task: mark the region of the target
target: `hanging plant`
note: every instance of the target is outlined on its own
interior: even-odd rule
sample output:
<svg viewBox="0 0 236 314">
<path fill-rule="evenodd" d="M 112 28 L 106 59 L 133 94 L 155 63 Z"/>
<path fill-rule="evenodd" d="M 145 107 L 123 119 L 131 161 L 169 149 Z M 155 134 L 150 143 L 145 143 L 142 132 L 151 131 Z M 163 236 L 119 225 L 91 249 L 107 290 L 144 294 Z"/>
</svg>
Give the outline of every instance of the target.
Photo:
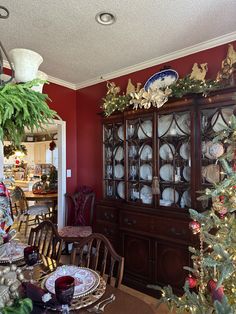
<svg viewBox="0 0 236 314">
<path fill-rule="evenodd" d="M 50 109 L 46 101 L 50 100 L 48 95 L 37 92 L 30 88 L 34 86 L 46 81 L 44 81 L 37 79 L 30 82 L 17 84 L 7 84 L 0 87 L 0 140 L 8 140 L 18 147 L 25 132 L 25 128 L 29 129 L 32 133 L 34 128 L 40 129 L 49 123 L 52 123 L 54 118 L 59 118 L 55 111 Z"/>
</svg>

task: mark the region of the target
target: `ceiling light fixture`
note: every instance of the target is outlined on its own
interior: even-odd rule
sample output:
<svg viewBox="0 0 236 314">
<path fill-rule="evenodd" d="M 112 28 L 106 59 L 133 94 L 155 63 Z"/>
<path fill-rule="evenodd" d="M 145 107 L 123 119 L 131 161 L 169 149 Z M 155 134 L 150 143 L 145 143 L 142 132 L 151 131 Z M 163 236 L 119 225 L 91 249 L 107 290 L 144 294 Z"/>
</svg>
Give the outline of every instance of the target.
<svg viewBox="0 0 236 314">
<path fill-rule="evenodd" d="M 107 12 L 102 12 L 98 13 L 95 17 L 96 21 L 100 24 L 105 25 L 110 25 L 114 23 L 115 23 L 116 19 L 115 15 L 111 13 Z"/>
<path fill-rule="evenodd" d="M 12 81 L 18 83 L 31 81 L 37 78 L 43 80 L 47 80 L 47 75 L 41 71 L 38 71 L 38 69 L 43 60 L 42 56 L 36 52 L 28 49 L 18 48 L 13 49 L 9 52 L 10 58 L 9 57 L 0 40 L 0 87 Z M 9 16 L 9 10 L 3 6 L 0 6 L 0 19 L 7 19 Z M 4 61 L 3 57 L 8 61 L 11 72 L 11 76 L 4 74 Z M 43 83 L 38 83 L 37 86 L 33 86 L 32 89 L 38 92 L 42 93 Z"/>
</svg>

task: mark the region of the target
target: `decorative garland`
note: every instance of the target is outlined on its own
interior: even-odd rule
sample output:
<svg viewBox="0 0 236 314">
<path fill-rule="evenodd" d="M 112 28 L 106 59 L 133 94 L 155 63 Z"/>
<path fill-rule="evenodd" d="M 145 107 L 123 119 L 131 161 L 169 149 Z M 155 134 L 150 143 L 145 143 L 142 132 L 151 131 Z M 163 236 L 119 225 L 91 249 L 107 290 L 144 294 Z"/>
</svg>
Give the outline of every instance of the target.
<svg viewBox="0 0 236 314">
<path fill-rule="evenodd" d="M 12 145 L 4 145 L 4 158 L 5 156 L 8 160 L 10 156 L 14 155 L 16 151 L 20 151 L 21 152 L 25 155 L 27 155 L 27 150 L 25 145 L 21 145 L 17 147 L 15 145 L 11 144 Z"/>
<path fill-rule="evenodd" d="M 103 98 L 103 103 L 102 108 L 106 116 L 110 116 L 114 111 L 123 111 L 129 106 L 133 105 L 133 109 L 143 108 L 148 109 L 152 106 L 159 108 L 167 102 L 170 97 L 180 98 L 188 94 L 201 94 L 206 97 L 211 91 L 214 91 L 226 85 L 236 67 L 236 53 L 232 44 L 229 44 L 228 52 L 226 57 L 222 62 L 221 70 L 219 71 L 215 80 L 205 80 L 205 76 L 208 69 L 206 63 L 200 64 L 200 68 L 196 62 L 192 68 L 192 72 L 183 78 L 178 80 L 173 84 L 162 89 L 151 89 L 145 90 L 144 88 L 140 89 L 133 86 L 130 79 L 127 86 L 126 96 L 124 93 L 120 96 L 120 87 L 116 86 L 114 82 L 107 82 L 107 93 L 105 98 Z"/>
</svg>

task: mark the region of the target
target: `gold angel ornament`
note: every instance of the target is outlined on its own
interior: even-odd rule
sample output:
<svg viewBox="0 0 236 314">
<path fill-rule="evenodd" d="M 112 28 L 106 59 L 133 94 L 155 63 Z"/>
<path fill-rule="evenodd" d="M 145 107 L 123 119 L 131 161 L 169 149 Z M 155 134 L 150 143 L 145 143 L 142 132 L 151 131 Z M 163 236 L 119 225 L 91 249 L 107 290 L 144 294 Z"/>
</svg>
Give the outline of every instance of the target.
<svg viewBox="0 0 236 314">
<path fill-rule="evenodd" d="M 205 82 L 205 77 L 208 70 L 208 68 L 207 63 L 200 64 L 200 66 L 199 67 L 198 63 L 194 63 L 193 68 L 192 66 L 192 71 L 190 75 L 190 79 L 197 80 Z"/>
</svg>

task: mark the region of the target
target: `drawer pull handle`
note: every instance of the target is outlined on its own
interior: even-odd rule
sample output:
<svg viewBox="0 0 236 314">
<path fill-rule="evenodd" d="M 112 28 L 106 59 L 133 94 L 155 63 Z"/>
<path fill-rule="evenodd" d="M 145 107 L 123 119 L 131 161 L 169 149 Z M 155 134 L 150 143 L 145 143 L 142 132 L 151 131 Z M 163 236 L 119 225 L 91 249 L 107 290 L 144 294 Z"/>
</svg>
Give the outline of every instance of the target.
<svg viewBox="0 0 236 314">
<path fill-rule="evenodd" d="M 169 230 L 171 230 L 171 233 L 177 236 L 187 235 L 186 234 L 186 230 L 182 229 L 180 232 L 176 231 L 177 230 L 173 227 Z"/>
<path fill-rule="evenodd" d="M 130 220 L 127 218 L 124 219 L 125 224 L 130 225 L 132 225 L 136 224 L 136 220 Z"/>
</svg>

